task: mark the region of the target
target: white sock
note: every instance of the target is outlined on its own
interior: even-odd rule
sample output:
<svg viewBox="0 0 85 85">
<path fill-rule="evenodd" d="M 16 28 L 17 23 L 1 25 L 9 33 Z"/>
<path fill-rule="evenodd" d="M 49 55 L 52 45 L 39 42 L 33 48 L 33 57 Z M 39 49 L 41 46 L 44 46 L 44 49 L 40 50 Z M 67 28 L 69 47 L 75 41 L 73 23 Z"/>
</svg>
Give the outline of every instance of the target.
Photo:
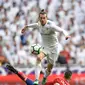
<svg viewBox="0 0 85 85">
<path fill-rule="evenodd" d="M 37 63 L 35 69 L 35 79 L 38 80 L 39 80 L 41 68 L 41 63 Z"/>
</svg>

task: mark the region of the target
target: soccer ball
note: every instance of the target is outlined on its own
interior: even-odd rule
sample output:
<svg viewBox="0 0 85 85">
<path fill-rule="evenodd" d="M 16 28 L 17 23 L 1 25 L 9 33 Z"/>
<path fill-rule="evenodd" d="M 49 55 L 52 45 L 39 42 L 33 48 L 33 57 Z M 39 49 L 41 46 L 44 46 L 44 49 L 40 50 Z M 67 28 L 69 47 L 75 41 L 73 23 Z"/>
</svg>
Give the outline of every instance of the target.
<svg viewBox="0 0 85 85">
<path fill-rule="evenodd" d="M 31 46 L 31 53 L 34 54 L 38 55 L 41 51 L 41 46 L 39 44 L 35 44 Z"/>
</svg>

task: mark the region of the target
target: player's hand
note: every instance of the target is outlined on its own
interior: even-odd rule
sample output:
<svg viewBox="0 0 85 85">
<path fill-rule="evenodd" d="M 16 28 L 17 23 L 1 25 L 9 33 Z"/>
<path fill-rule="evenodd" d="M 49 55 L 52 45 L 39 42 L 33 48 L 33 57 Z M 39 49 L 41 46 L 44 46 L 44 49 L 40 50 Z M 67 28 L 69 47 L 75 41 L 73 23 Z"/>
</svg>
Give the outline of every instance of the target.
<svg viewBox="0 0 85 85">
<path fill-rule="evenodd" d="M 67 40 L 72 37 L 70 36 L 66 36 L 65 39 Z"/>
<path fill-rule="evenodd" d="M 21 31 L 21 33 L 25 33 L 28 28 L 28 26 L 25 26 Z"/>
<path fill-rule="evenodd" d="M 21 33 L 25 33 L 26 29 L 27 28 L 23 28 L 21 31 Z"/>
</svg>

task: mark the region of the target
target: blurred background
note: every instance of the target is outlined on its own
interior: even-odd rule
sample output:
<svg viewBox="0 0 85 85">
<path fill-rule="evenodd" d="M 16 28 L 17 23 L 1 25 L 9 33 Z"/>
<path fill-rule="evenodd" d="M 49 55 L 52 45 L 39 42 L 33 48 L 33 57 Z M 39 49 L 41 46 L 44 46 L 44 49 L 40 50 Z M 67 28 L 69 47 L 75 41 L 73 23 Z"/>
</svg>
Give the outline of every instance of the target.
<svg viewBox="0 0 85 85">
<path fill-rule="evenodd" d="M 30 74 L 34 74 L 34 70 L 36 61 L 36 56 L 35 56 L 30 53 L 30 49 L 31 45 L 39 43 L 41 43 L 41 37 L 37 29 L 31 29 L 31 27 L 27 33 L 22 35 L 21 33 L 21 29 L 26 25 L 31 24 L 29 23 L 34 23 L 38 21 L 38 15 L 40 11 L 40 9 L 45 9 L 47 13 L 48 19 L 49 19 L 55 22 L 56 24 L 57 25 L 63 29 L 67 30 L 69 34 L 70 36 L 71 34 L 71 39 L 65 41 L 65 37 L 61 34 L 59 34 L 57 33 L 59 40 L 59 50 L 58 50 L 60 54 L 59 55 L 58 61 L 56 61 L 56 65 L 53 70 L 53 73 L 58 75 L 64 72 L 65 68 L 66 68 L 66 64 L 69 64 L 69 67 L 73 73 L 76 73 L 75 80 L 73 80 L 74 84 L 71 85 L 85 85 L 85 76 L 78 77 L 81 75 L 85 73 L 85 0 L 0 0 L 0 76 L 0 82 L 3 78 L 3 76 L 7 78 L 7 76 L 12 75 L 12 73 L 7 70 L 4 65 L 6 63 L 8 63 L 12 65 L 20 71 L 24 72 L 26 75 Z M 8 82 L 4 81 L 6 82 L 1 83 L 0 84 L 1 85 L 7 84 Z M 12 80 L 10 78 L 10 80 L 9 82 Z M 81 81 L 77 81 L 80 80 L 81 78 Z M 20 85 L 22 84 L 17 84 Z M 82 79 L 83 77 L 83 81 Z"/>
</svg>

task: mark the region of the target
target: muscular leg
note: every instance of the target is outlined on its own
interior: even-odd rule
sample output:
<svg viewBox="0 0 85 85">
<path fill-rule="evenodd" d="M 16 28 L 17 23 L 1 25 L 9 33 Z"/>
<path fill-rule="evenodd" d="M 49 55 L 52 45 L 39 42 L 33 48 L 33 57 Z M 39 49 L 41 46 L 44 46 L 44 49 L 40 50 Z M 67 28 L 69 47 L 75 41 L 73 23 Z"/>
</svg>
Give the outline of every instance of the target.
<svg viewBox="0 0 85 85">
<path fill-rule="evenodd" d="M 38 82 L 39 78 L 41 69 L 41 61 L 44 57 L 44 53 L 41 52 L 37 57 L 37 60 L 35 70 L 35 76 L 36 80 L 35 80 L 34 84 L 38 84 L 39 80 Z"/>
<path fill-rule="evenodd" d="M 45 85 L 46 81 L 46 79 L 50 74 L 52 69 L 55 64 L 55 60 L 58 58 L 56 56 L 58 55 L 56 53 L 52 53 L 51 56 L 53 56 L 52 59 L 48 56 L 47 57 L 48 63 L 47 68 L 45 72 L 44 77 L 42 81 L 42 84 Z"/>
<path fill-rule="evenodd" d="M 50 63 L 49 62 L 45 71 L 43 80 L 42 81 L 42 85 L 45 85 L 47 77 L 49 76 L 53 67 L 53 64 Z"/>
<path fill-rule="evenodd" d="M 49 76 L 53 67 L 53 64 L 49 63 L 48 63 L 45 75 L 44 76 L 45 78 L 48 77 L 48 74 Z"/>
</svg>

